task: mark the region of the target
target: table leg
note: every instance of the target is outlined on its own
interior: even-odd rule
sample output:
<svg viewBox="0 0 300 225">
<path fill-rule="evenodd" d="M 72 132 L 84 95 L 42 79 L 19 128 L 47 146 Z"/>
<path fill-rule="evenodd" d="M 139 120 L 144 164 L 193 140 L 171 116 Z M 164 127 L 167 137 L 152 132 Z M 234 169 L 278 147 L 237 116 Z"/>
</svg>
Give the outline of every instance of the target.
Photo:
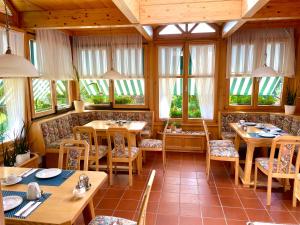
<svg viewBox="0 0 300 225">
<path fill-rule="evenodd" d="M 95 218 L 95 212 L 94 208 L 93 201 L 92 199 L 88 204 L 83 211 L 84 223 L 87 225 L 88 225 L 91 220 Z"/>
<path fill-rule="evenodd" d="M 240 137 L 237 133 L 235 139 L 234 143 L 236 150 L 239 151 L 239 150 L 241 139 Z"/>
<path fill-rule="evenodd" d="M 251 174 L 253 158 L 253 154 L 255 149 L 255 146 L 249 143 L 248 142 L 247 147 L 246 158 L 245 163 L 243 180 L 244 187 L 249 187 L 251 183 Z"/>
</svg>

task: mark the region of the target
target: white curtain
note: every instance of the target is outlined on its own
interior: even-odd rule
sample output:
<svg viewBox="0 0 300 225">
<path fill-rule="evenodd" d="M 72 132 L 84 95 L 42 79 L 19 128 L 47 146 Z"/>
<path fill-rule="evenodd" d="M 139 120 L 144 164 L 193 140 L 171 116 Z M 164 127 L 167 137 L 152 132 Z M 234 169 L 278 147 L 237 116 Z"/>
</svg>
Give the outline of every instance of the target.
<svg viewBox="0 0 300 225">
<path fill-rule="evenodd" d="M 180 75 L 180 63 L 182 52 L 182 46 L 160 46 L 158 49 L 158 64 L 159 86 L 159 114 L 160 118 L 169 118 L 170 113 L 170 109 L 174 91 L 174 87 L 176 82 L 176 76 Z"/>
<path fill-rule="evenodd" d="M 41 74 L 43 79 L 56 80 L 69 80 L 73 79 L 72 57 L 71 50 L 70 40 L 68 35 L 61 31 L 53 30 L 46 30 L 42 29 L 36 31 L 37 58 L 37 66 L 36 64 L 38 70 Z"/>
<path fill-rule="evenodd" d="M 113 51 L 113 68 L 121 74 L 128 78 L 143 78 L 143 60 L 142 39 L 141 35 L 117 35 L 113 37 L 113 43 L 112 47 Z"/>
<path fill-rule="evenodd" d="M 2 100 L 1 98 L 1 103 L 5 105 L 8 122 L 8 129 L 6 134 L 9 138 L 13 138 L 15 134 L 19 134 L 21 128 L 25 119 L 25 78 L 16 78 L 12 79 L 3 79 L 4 91 L 4 96 Z M 20 32 L 16 32 L 11 30 L 10 33 L 10 43 L 11 49 L 13 54 L 24 56 L 24 33 Z M 4 54 L 7 48 L 6 32 L 4 28 L 0 28 L 0 52 Z"/>
<path fill-rule="evenodd" d="M 197 92 L 200 109 L 201 113 L 201 117 L 204 119 L 213 119 L 214 111 L 214 87 L 215 65 L 215 45 L 211 44 L 201 44 L 199 45 L 190 45 L 189 50 L 190 50 L 191 64 L 191 74 L 194 78 L 196 82 Z"/>
<path fill-rule="evenodd" d="M 101 35 L 97 36 L 81 36 L 73 37 L 73 56 L 74 62 L 82 78 L 87 79 L 101 79 L 104 73 L 111 69 L 111 63 L 113 63 L 113 68 L 126 78 L 143 78 L 143 61 L 142 38 L 140 35 Z M 112 58 L 114 62 L 110 62 Z M 112 51 L 113 56 L 110 55 Z"/>
<path fill-rule="evenodd" d="M 266 62 L 266 65 L 271 67 L 278 73 L 277 76 L 295 77 L 295 57 L 294 34 L 294 30 L 291 28 L 279 28 L 277 29 L 256 29 L 244 30 L 237 32 L 228 38 L 227 53 L 227 78 L 241 76 L 247 77 L 252 76 L 252 72 L 256 69 L 263 66 Z"/>
</svg>

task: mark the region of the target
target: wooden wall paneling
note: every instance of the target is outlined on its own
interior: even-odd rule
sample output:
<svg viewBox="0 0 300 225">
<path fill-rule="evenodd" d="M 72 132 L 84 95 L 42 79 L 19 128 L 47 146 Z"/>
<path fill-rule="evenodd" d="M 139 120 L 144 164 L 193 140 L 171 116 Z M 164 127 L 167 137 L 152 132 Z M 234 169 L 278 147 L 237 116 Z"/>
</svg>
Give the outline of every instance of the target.
<svg viewBox="0 0 300 225">
<path fill-rule="evenodd" d="M 240 0 L 228 0 L 226 1 L 217 0 L 213 1 L 189 2 L 175 2 L 168 4 L 168 2 L 162 1 L 159 3 L 157 2 L 154 4 L 149 1 L 146 5 L 145 1 L 141 3 L 140 12 L 140 24 L 157 24 L 180 23 L 188 22 L 209 21 L 220 21 L 240 19 L 241 13 L 241 4 Z"/>
<path fill-rule="evenodd" d="M 38 28 L 61 29 L 74 28 L 87 27 L 87 26 L 91 28 L 106 25 L 126 25 L 130 24 L 127 18 L 117 9 L 110 8 L 108 9 L 88 9 L 66 10 L 40 11 L 24 12 L 21 15 L 22 21 L 21 26 L 24 28 Z"/>
</svg>

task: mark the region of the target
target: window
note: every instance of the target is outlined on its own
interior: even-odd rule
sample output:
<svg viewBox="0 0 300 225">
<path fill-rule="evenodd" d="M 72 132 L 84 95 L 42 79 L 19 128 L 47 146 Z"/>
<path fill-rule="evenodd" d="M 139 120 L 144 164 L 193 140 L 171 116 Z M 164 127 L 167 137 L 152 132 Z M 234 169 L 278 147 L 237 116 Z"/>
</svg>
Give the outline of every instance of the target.
<svg viewBox="0 0 300 225">
<path fill-rule="evenodd" d="M 56 81 L 56 95 L 57 105 L 58 109 L 64 108 L 70 106 L 69 91 L 69 82 L 66 80 L 60 80 Z"/>
<path fill-rule="evenodd" d="M 4 82 L 1 78 L 0 83 L 0 141 L 3 141 L 5 138 L 4 133 L 7 131 L 8 127 L 8 120 L 6 104 L 6 98 L 4 88 Z"/>
<path fill-rule="evenodd" d="M 115 80 L 114 83 L 115 90 L 114 91 L 114 96 L 115 104 L 126 105 L 144 105 L 145 103 L 144 79 L 131 79 L 129 80 Z"/>
<path fill-rule="evenodd" d="M 31 79 L 32 96 L 34 115 L 33 117 L 36 117 L 40 115 L 50 114 L 55 112 L 55 106 L 59 109 L 70 107 L 71 103 L 69 93 L 69 80 L 59 80 L 53 81 L 46 79 Z M 38 69 L 37 56 L 37 48 L 35 40 L 29 40 L 30 54 L 30 58 L 31 62 L 35 65 L 36 69 Z M 53 100 L 56 99 L 56 106 Z M 56 93 L 53 93 L 53 89 L 54 91 Z"/>
<path fill-rule="evenodd" d="M 159 35 L 178 35 L 190 33 L 191 34 L 213 33 L 217 32 L 216 31 L 212 26 L 206 23 L 189 23 L 187 24 L 173 24 L 165 26 L 159 33 Z"/>
<path fill-rule="evenodd" d="M 53 108 L 52 100 L 51 81 L 47 80 L 39 79 L 32 79 L 32 86 L 34 102 L 34 109 L 36 113 L 52 110 Z"/>
<path fill-rule="evenodd" d="M 227 61 L 227 78 L 229 78 L 229 105 L 234 106 L 250 106 L 254 108 L 261 106 L 279 106 L 283 103 L 281 101 L 284 82 L 283 76 L 294 77 L 295 73 L 294 68 L 295 51 L 294 50 L 294 29 L 286 28 L 275 29 L 251 29 L 238 32 L 228 38 L 228 44 L 227 48 L 229 57 Z M 268 74 L 262 74 L 258 78 L 253 71 L 265 65 L 276 71 L 277 76 L 271 76 Z"/>
<path fill-rule="evenodd" d="M 78 68 L 79 73 L 82 74 L 82 78 L 80 85 L 81 98 L 86 102 L 90 104 L 108 104 L 112 102 L 114 107 L 145 107 L 146 103 L 145 98 L 144 60 L 144 49 L 142 45 L 142 40 L 140 35 L 127 35 L 103 36 L 99 35 L 92 38 L 90 37 L 74 37 L 74 61 Z M 101 79 L 106 72 L 112 68 L 123 76 L 126 79 L 118 80 Z M 109 47 L 111 41 L 113 44 L 113 48 Z"/>
<path fill-rule="evenodd" d="M 159 96 L 159 114 L 160 118 L 168 118 L 197 119 L 202 118 L 209 119 L 213 119 L 214 111 L 214 90 L 215 44 L 189 44 L 187 49 L 180 46 L 159 46 L 158 50 Z M 183 56 L 185 51 L 188 51 L 190 56 L 188 65 L 184 64 Z M 183 86 L 186 85 L 187 89 L 185 92 Z M 183 71 L 189 71 L 186 73 Z"/>
<path fill-rule="evenodd" d="M 253 80 L 253 79 L 249 77 L 236 77 L 234 78 L 230 78 L 230 92 L 229 101 L 230 105 L 251 105 L 252 103 Z"/>
<path fill-rule="evenodd" d="M 260 79 L 259 84 L 258 103 L 258 105 L 270 105 L 279 106 L 281 103 L 281 98 L 283 86 L 283 81 L 284 81 L 283 77 L 264 77 Z"/>
<path fill-rule="evenodd" d="M 92 104 L 108 104 L 110 103 L 109 90 L 109 80 L 101 79 L 95 80 L 89 80 L 85 79 L 80 81 L 80 92 L 82 100 L 87 103 Z"/>
</svg>

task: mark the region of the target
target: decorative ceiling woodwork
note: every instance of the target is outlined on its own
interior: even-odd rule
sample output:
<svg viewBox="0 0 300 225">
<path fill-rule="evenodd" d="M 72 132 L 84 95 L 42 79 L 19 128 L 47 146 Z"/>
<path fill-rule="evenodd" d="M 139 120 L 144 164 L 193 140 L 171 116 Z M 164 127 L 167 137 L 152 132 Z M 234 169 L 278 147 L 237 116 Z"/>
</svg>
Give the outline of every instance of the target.
<svg viewBox="0 0 300 225">
<path fill-rule="evenodd" d="M 197 22 L 203 22 L 223 24 L 223 37 L 227 37 L 248 23 L 253 21 L 286 20 L 291 20 L 298 21 L 300 18 L 300 1 L 292 0 L 7 0 L 11 11 L 13 15 L 13 25 L 26 29 L 36 29 L 40 28 L 57 29 L 76 29 L 86 28 L 90 29 L 95 28 L 99 30 L 115 28 L 122 29 L 122 32 L 128 28 L 128 30 L 136 29 L 146 40 L 151 41 L 153 40 L 152 34 L 155 27 L 166 24 Z M 3 0 L 0 0 L 0 12 L 3 12 Z M 0 13 L 0 23 L 3 22 L 3 14 Z M 87 31 L 87 29 L 83 29 L 81 33 Z M 148 25 L 146 29 L 144 25 Z"/>
</svg>

